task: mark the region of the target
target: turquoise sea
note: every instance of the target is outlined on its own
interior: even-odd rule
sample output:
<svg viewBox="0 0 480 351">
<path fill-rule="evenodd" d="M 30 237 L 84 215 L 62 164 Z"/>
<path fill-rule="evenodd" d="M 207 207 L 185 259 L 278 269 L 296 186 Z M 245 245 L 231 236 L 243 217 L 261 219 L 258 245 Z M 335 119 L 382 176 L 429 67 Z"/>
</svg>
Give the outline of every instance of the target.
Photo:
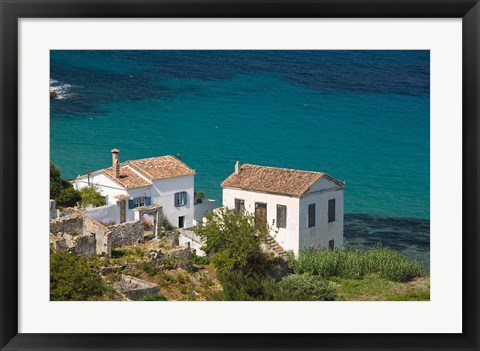
<svg viewBox="0 0 480 351">
<path fill-rule="evenodd" d="M 378 240 L 411 256 L 429 262 L 430 94 L 430 51 L 51 51 L 50 89 L 58 92 L 58 98 L 51 100 L 51 158 L 61 169 L 63 176 L 67 178 L 109 166 L 111 159 L 110 149 L 119 148 L 121 160 L 180 153 L 183 161 L 196 170 L 196 188 L 221 203 L 221 181 L 233 171 L 235 161 L 281 167 L 322 171 L 348 183 L 345 192 L 345 236 L 347 245 L 359 247 L 371 246 Z"/>
</svg>

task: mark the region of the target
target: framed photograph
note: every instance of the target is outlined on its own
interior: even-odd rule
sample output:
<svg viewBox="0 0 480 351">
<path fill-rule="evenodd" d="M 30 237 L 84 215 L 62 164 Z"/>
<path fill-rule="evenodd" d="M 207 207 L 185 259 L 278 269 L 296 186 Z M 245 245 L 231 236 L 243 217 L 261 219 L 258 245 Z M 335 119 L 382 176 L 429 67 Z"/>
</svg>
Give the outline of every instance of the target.
<svg viewBox="0 0 480 351">
<path fill-rule="evenodd" d="M 26 2 L 2 1 L 1 194 L 1 313 L 0 344 L 2 350 L 47 349 L 359 349 L 478 349 L 478 232 L 479 2 L 436 0 L 415 3 L 384 1 L 219 2 L 43 1 Z"/>
</svg>

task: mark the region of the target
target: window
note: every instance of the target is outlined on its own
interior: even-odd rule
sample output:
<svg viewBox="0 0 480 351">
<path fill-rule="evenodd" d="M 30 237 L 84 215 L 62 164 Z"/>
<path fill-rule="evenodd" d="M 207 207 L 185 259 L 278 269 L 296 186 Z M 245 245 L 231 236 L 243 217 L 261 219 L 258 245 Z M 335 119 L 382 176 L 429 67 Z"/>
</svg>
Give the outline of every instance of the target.
<svg viewBox="0 0 480 351">
<path fill-rule="evenodd" d="M 104 200 L 105 204 L 109 204 L 109 198 L 107 194 L 105 197 L 104 195 Z"/>
<path fill-rule="evenodd" d="M 335 199 L 330 199 L 328 202 L 328 222 L 334 222 L 335 220 Z"/>
<path fill-rule="evenodd" d="M 330 250 L 334 250 L 335 246 L 334 240 L 330 240 L 328 244 L 328 246 Z"/>
<path fill-rule="evenodd" d="M 144 196 L 142 197 L 130 198 L 128 201 L 128 209 L 131 209 L 143 206 L 147 206 L 151 205 L 151 197 L 148 197 Z"/>
<path fill-rule="evenodd" d="M 245 208 L 244 205 L 244 200 L 235 198 L 235 210 L 236 212 L 241 214 L 244 213 Z"/>
<path fill-rule="evenodd" d="M 174 198 L 175 206 L 178 207 L 186 205 L 187 201 L 187 192 L 177 192 L 176 194 L 175 192 Z"/>
<path fill-rule="evenodd" d="M 308 207 L 308 227 L 314 227 L 315 225 L 315 204 L 309 204 Z"/>
<path fill-rule="evenodd" d="M 145 197 L 136 197 L 138 198 L 134 198 L 134 208 L 138 207 L 145 206 Z"/>
<path fill-rule="evenodd" d="M 284 205 L 277 205 L 277 218 L 276 220 L 278 229 L 279 228 L 286 228 L 286 217 L 287 207 Z"/>
</svg>

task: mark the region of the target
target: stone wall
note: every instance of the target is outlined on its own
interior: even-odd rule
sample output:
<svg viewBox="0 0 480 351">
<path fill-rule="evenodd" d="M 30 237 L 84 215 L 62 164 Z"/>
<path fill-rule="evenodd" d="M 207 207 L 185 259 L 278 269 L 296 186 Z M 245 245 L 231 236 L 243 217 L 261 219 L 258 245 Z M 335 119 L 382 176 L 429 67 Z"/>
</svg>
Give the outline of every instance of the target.
<svg viewBox="0 0 480 351">
<path fill-rule="evenodd" d="M 187 271 L 193 271 L 193 264 L 192 260 L 195 253 L 188 247 L 187 248 L 183 248 L 173 251 L 167 252 L 163 252 L 158 249 L 150 251 L 150 262 L 154 263 L 158 268 L 165 269 L 172 269 L 181 268 Z"/>
<path fill-rule="evenodd" d="M 111 247 L 112 249 L 120 246 L 136 244 L 144 241 L 144 232 L 143 223 L 140 221 L 134 221 L 132 222 L 127 222 L 115 225 L 108 227 L 111 232 Z"/>
<path fill-rule="evenodd" d="M 126 295 L 129 299 L 133 300 L 137 300 L 146 296 L 154 295 L 159 293 L 160 289 L 159 285 L 148 282 L 131 276 L 126 275 L 122 275 L 121 280 L 114 284 L 114 288 Z"/>
<path fill-rule="evenodd" d="M 50 221 L 50 232 L 53 234 L 64 233 L 68 233 L 72 235 L 83 235 L 83 217 L 81 212 L 74 212 L 64 217 L 60 217 Z"/>
<path fill-rule="evenodd" d="M 80 210 L 69 210 L 66 215 L 50 221 L 50 242 L 54 244 L 54 249 L 60 251 L 64 251 L 76 253 L 81 255 L 92 256 L 96 254 L 104 254 L 111 257 L 111 234 L 109 229 L 100 223 L 82 213 Z"/>
<path fill-rule="evenodd" d="M 96 254 L 104 254 L 111 258 L 112 242 L 112 237 L 111 230 L 103 225 L 99 222 L 93 219 L 86 215 L 83 215 L 83 232 L 93 234 L 96 240 Z"/>
</svg>

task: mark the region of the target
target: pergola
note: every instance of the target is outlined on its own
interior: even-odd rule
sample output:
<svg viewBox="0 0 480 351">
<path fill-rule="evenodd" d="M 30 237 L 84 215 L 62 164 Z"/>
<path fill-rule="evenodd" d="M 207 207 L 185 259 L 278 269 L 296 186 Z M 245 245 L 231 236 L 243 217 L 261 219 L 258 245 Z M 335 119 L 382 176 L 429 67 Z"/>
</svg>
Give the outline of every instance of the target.
<svg viewBox="0 0 480 351">
<path fill-rule="evenodd" d="M 159 233 L 159 229 L 161 225 L 163 218 L 162 206 L 155 205 L 151 205 L 149 206 L 144 206 L 138 207 L 134 209 L 135 215 L 135 220 L 141 220 L 145 214 L 153 216 L 154 222 L 153 224 L 154 228 L 154 233 L 155 237 L 158 237 Z"/>
</svg>

